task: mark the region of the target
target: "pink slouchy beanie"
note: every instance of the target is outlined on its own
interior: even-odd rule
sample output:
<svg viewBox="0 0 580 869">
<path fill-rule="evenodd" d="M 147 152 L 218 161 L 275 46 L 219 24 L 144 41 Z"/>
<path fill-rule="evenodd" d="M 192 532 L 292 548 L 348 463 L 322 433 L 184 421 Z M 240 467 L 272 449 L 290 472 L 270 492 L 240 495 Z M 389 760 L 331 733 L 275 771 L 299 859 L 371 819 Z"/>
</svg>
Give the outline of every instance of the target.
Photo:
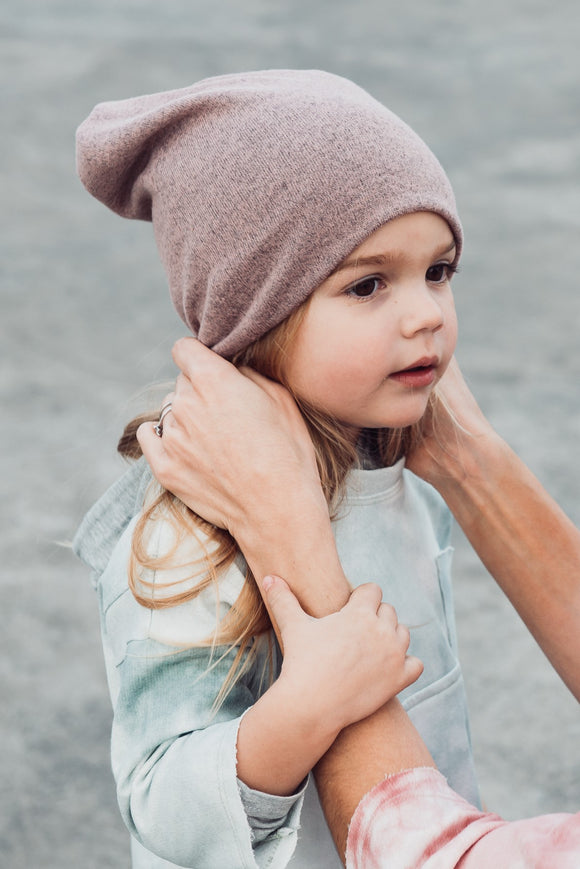
<svg viewBox="0 0 580 869">
<path fill-rule="evenodd" d="M 121 216 L 152 221 L 160 256 L 167 274 L 172 301 L 183 320 L 200 340 L 228 358 L 284 320 L 372 231 L 397 216 L 418 211 L 433 211 L 446 219 L 457 241 L 457 259 L 462 245 L 462 232 L 450 184 L 440 164 L 422 140 L 395 115 L 352 82 L 322 71 L 275 70 L 214 77 L 182 89 L 98 105 L 77 131 L 77 159 L 79 176 L 89 192 Z"/>
</svg>

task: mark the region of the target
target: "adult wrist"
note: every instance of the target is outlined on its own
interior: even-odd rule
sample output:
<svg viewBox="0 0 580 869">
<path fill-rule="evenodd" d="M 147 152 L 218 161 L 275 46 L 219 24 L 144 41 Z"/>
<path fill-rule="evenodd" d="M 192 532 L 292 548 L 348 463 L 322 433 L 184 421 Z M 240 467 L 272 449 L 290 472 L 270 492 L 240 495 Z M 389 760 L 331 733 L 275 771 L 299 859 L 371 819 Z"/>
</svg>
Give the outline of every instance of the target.
<svg viewBox="0 0 580 869">
<path fill-rule="evenodd" d="M 348 600 L 352 589 L 344 573 L 338 557 L 327 506 L 324 500 L 309 501 L 305 499 L 296 504 L 287 499 L 284 510 L 272 510 L 261 522 L 249 521 L 242 524 L 242 529 L 236 539 L 254 575 L 259 581 L 268 574 L 283 576 L 307 613 L 319 617 L 325 616 L 342 608 Z"/>
<path fill-rule="evenodd" d="M 468 537 L 490 510 L 497 511 L 499 507 L 497 499 L 502 490 L 502 483 L 513 467 L 514 453 L 504 440 L 492 429 L 485 434 L 462 439 L 461 449 L 455 460 L 448 460 L 445 470 L 431 483 L 443 498 Z"/>
<path fill-rule="evenodd" d="M 486 481 L 489 477 L 491 472 L 503 458 L 509 447 L 490 425 L 477 431 L 471 430 L 459 433 L 454 443 L 450 445 L 444 444 L 439 445 L 430 470 L 423 478 L 437 489 L 444 498 L 455 489 Z"/>
<path fill-rule="evenodd" d="M 263 498 L 259 504 L 245 505 L 236 516 L 232 516 L 229 530 L 244 552 L 253 553 L 284 550 L 290 546 L 294 541 L 304 539 L 312 528 L 323 529 L 330 524 L 327 506 L 323 499 L 319 502 L 307 494 L 297 495 L 292 491 L 285 490 L 278 498 Z"/>
</svg>

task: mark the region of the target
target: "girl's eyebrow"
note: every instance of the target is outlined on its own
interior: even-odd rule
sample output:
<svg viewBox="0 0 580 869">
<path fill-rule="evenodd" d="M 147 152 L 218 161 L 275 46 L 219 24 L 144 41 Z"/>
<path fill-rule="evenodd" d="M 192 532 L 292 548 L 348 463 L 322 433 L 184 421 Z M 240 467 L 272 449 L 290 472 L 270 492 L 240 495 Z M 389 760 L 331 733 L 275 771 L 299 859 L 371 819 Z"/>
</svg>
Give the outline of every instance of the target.
<svg viewBox="0 0 580 869">
<path fill-rule="evenodd" d="M 388 255 L 378 254 L 370 256 L 353 256 L 345 260 L 335 268 L 333 274 L 337 274 L 344 270 L 361 266 L 374 265 L 383 266 L 395 261 L 403 255 L 400 251 L 391 251 Z M 447 247 L 434 253 L 433 258 L 436 259 L 449 253 L 457 247 L 454 238 Z"/>
<path fill-rule="evenodd" d="M 387 256 L 379 254 L 378 255 L 362 257 L 353 257 L 345 260 L 337 266 L 333 273 L 336 274 L 346 269 L 369 265 L 384 265 L 397 258 L 397 253 L 393 252 Z"/>
</svg>

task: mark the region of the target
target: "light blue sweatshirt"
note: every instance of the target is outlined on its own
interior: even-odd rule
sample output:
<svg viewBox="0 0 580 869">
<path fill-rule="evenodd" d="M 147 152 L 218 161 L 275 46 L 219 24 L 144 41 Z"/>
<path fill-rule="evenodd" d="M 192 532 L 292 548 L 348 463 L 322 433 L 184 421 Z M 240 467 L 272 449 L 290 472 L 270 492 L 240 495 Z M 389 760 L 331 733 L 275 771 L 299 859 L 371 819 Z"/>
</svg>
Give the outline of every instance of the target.
<svg viewBox="0 0 580 869">
<path fill-rule="evenodd" d="M 208 635 L 240 594 L 246 568 L 241 557 L 220 577 L 219 606 L 213 587 L 178 607 L 152 610 L 137 603 L 126 582 L 132 534 L 151 476 L 146 464 L 138 462 L 88 512 L 75 538 L 74 550 L 91 568 L 99 599 L 104 655 L 114 714 L 112 733 L 112 762 L 121 813 L 132 835 L 133 869 L 192 867 L 199 869 L 283 869 L 340 869 L 341 864 L 327 829 L 313 782 L 291 797 L 274 797 L 253 792 L 241 785 L 236 776 L 236 736 L 241 717 L 267 687 L 262 678 L 267 653 L 265 641 L 259 643 L 256 663 L 238 682 L 217 714 L 212 716 L 212 706 L 236 653 L 191 646 Z M 465 694 L 457 653 L 450 574 L 450 514 L 435 490 L 408 472 L 402 461 L 390 468 L 350 471 L 346 497 L 333 524 L 340 560 L 353 586 L 372 580 L 382 586 L 384 599 L 395 607 L 400 621 L 412 627 L 410 651 L 424 662 L 423 676 L 399 696 L 449 784 L 470 802 L 479 804 L 471 749 Z M 152 554 L 166 552 L 173 540 L 169 522 L 157 521 L 151 539 Z M 156 597 L 165 594 L 160 583 L 186 578 L 190 570 L 177 568 L 149 574 Z M 200 557 L 200 543 L 190 537 L 179 549 L 179 564 Z M 275 673 L 281 661 L 276 650 Z"/>
</svg>

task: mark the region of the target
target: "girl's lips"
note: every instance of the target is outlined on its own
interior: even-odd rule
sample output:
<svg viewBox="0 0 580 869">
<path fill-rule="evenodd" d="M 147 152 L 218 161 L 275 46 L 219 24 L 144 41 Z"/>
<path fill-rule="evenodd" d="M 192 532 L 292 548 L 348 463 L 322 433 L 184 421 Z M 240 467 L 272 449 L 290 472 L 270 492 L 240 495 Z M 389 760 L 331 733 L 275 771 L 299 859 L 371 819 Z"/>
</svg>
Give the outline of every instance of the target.
<svg viewBox="0 0 580 869">
<path fill-rule="evenodd" d="M 435 382 L 437 367 L 437 359 L 421 360 L 415 365 L 408 368 L 391 374 L 388 379 L 394 380 L 404 386 L 419 388 L 430 386 Z"/>
</svg>

